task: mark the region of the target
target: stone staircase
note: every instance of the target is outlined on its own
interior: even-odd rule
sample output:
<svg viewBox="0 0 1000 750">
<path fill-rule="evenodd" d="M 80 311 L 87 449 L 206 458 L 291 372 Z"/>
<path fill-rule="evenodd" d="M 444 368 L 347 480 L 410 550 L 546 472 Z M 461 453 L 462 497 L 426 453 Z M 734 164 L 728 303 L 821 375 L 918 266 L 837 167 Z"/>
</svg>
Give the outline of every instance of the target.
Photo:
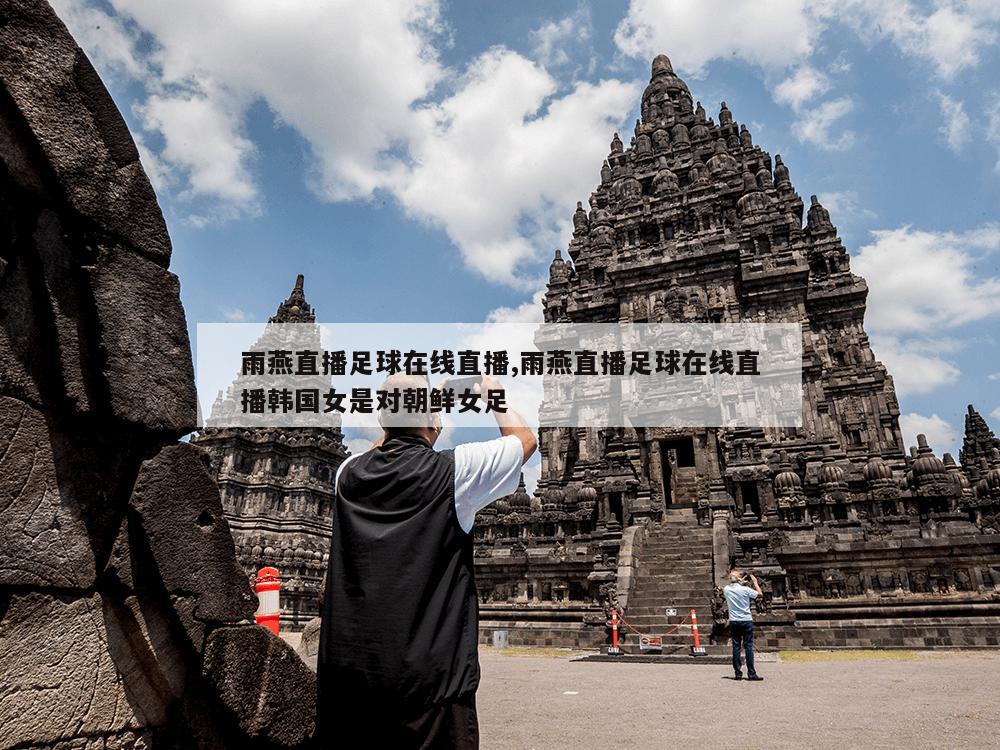
<svg viewBox="0 0 1000 750">
<path fill-rule="evenodd" d="M 698 498 L 701 483 L 695 468 L 680 467 L 674 470 L 674 476 L 672 494 L 674 503 L 695 503 Z"/>
<path fill-rule="evenodd" d="M 712 629 L 713 559 L 712 531 L 710 527 L 699 526 L 693 509 L 671 509 L 666 512 L 662 521 L 648 527 L 636 570 L 636 579 L 624 616 L 633 627 L 645 634 L 663 636 L 663 654 L 686 652 L 692 644 L 691 628 L 685 625 L 670 635 L 666 634 L 687 616 L 691 609 L 696 609 L 702 645 L 711 653 L 728 651 L 726 646 L 714 647 L 709 646 L 709 635 Z M 638 638 L 625 628 L 627 651 L 639 652 Z M 667 618 L 665 608 L 675 608 L 678 616 Z"/>
</svg>

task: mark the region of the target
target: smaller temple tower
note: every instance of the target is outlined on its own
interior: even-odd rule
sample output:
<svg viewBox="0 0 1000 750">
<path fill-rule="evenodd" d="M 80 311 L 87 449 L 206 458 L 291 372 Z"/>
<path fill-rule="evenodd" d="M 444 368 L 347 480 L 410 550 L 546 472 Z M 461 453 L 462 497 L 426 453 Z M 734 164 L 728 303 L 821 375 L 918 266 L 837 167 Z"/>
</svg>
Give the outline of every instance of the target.
<svg viewBox="0 0 1000 750">
<path fill-rule="evenodd" d="M 992 457 L 992 451 L 1000 448 L 1000 440 L 989 427 L 985 420 L 976 410 L 973 405 L 969 403 L 965 420 L 965 425 L 963 445 L 959 452 L 960 464 L 964 469 L 970 481 L 974 484 L 984 477 L 982 466 L 984 462 L 988 465 Z"/>
<path fill-rule="evenodd" d="M 288 427 L 250 428 L 213 426 L 211 416 L 207 425 L 190 440 L 208 452 L 233 537 L 238 560 L 250 577 L 264 565 L 278 568 L 282 578 L 282 628 L 299 631 L 309 619 L 318 615 L 318 607 L 328 556 L 336 469 L 348 454 L 340 427 Z M 289 296 L 268 323 L 297 323 L 315 326 L 315 313 L 305 297 L 303 275 L 299 275 Z M 225 409 L 229 399 L 221 394 L 215 409 Z"/>
</svg>

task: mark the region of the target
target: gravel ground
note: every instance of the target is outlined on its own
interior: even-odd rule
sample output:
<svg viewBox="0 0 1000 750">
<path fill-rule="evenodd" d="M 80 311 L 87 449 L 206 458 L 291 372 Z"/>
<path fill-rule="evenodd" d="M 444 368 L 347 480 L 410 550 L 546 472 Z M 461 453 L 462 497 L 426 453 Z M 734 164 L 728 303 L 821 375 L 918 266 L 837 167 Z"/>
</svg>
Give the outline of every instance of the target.
<svg viewBox="0 0 1000 750">
<path fill-rule="evenodd" d="M 757 748 L 1000 748 L 1000 653 L 980 652 L 792 655 L 783 662 L 758 663 L 763 683 L 733 682 L 729 667 L 712 665 L 574 663 L 567 655 L 514 653 L 503 654 L 484 649 L 481 655 L 483 674 L 478 703 L 483 750 L 637 750 L 692 747 Z"/>
</svg>

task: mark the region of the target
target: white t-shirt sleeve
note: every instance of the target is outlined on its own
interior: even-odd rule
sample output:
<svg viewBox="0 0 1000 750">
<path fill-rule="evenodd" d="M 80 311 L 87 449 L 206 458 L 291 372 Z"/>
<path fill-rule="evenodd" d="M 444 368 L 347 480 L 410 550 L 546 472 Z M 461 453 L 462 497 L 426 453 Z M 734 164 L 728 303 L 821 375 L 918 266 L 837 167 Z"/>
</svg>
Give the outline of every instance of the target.
<svg viewBox="0 0 1000 750">
<path fill-rule="evenodd" d="M 489 441 L 461 444 L 454 449 L 455 474 L 455 507 L 460 525 L 467 533 L 471 532 L 477 512 L 497 499 L 513 493 L 518 487 L 523 460 L 523 445 L 516 436 L 508 435 Z"/>
</svg>

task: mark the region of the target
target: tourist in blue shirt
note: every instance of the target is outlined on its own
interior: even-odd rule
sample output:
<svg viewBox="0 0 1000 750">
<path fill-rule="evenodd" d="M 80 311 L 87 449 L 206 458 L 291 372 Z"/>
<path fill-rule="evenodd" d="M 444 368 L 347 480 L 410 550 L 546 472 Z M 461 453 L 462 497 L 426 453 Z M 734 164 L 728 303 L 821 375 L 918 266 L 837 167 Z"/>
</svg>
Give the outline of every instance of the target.
<svg viewBox="0 0 1000 750">
<path fill-rule="evenodd" d="M 747 579 L 741 571 L 734 569 L 729 574 L 730 582 L 722 590 L 729 608 L 729 621 L 732 637 L 733 666 L 736 680 L 742 680 L 741 642 L 745 651 L 748 675 L 747 680 L 758 681 L 764 679 L 755 672 L 753 641 L 754 629 L 750 607 L 752 601 L 757 599 L 762 593 L 759 583 L 753 574 L 748 575 L 753 588 L 746 585 Z"/>
</svg>

